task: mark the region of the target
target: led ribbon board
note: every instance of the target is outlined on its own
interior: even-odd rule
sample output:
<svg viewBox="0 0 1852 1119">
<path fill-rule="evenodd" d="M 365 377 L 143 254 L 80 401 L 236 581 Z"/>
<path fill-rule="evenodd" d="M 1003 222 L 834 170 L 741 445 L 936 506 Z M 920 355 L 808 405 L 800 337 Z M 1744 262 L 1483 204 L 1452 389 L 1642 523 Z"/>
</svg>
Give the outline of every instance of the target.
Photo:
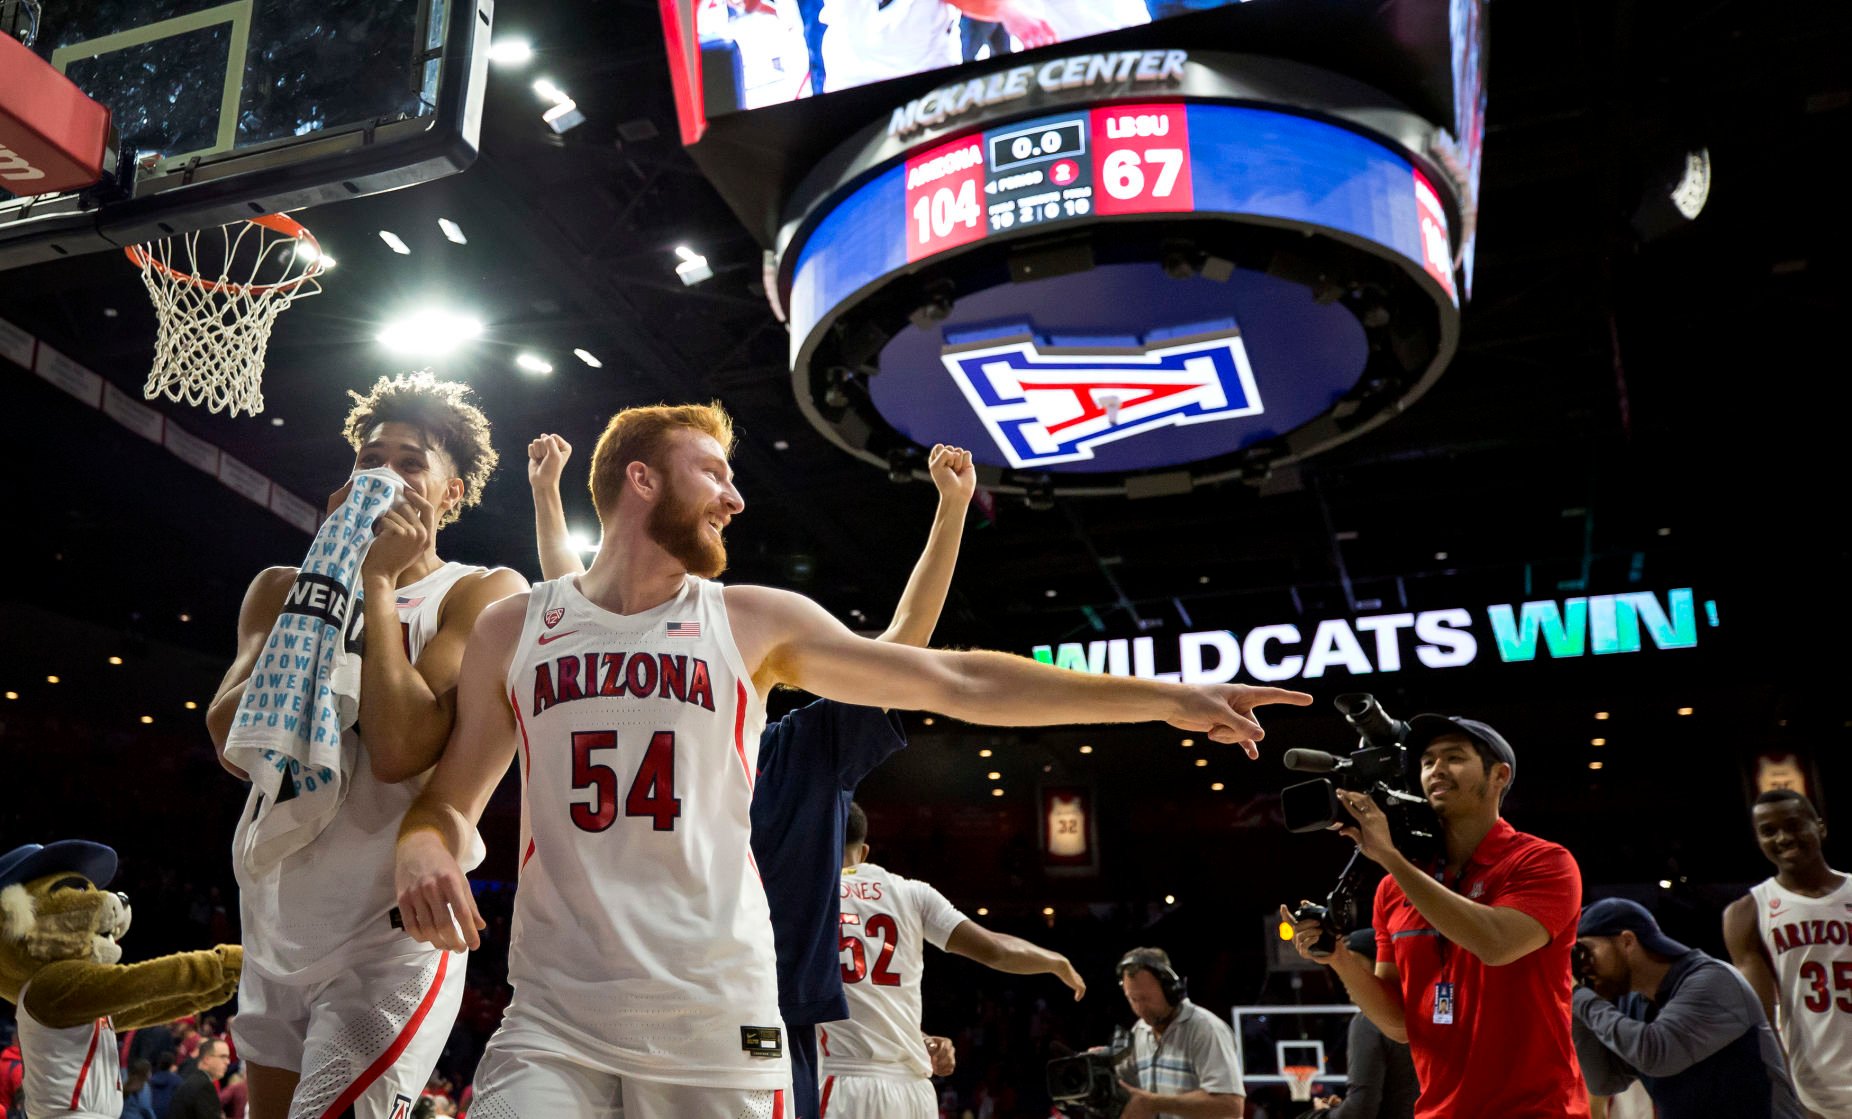
<svg viewBox="0 0 1852 1119">
<path fill-rule="evenodd" d="M 945 321 L 903 328 L 884 347 L 868 394 L 881 419 L 915 443 L 958 442 L 995 466 L 1100 473 L 1147 471 L 1228 455 L 1260 440 L 1277 438 L 1327 413 L 1358 381 L 1369 353 L 1350 311 L 1313 300 L 1305 286 L 1245 269 L 1215 281 L 1169 279 L 1155 260 L 1145 264 L 1105 264 L 1073 274 L 962 293 Z M 1068 226 L 1219 219 L 1323 234 L 1395 263 L 1446 307 L 1457 308 L 1446 210 L 1407 155 L 1358 131 L 1314 117 L 1236 104 L 1174 101 L 1092 106 L 998 125 L 916 151 L 845 192 L 799 246 L 790 299 L 794 370 L 802 383 L 811 353 L 832 321 L 891 281 L 991 244 Z M 1218 321 L 1230 327 L 1212 338 L 1203 324 Z"/>
</svg>

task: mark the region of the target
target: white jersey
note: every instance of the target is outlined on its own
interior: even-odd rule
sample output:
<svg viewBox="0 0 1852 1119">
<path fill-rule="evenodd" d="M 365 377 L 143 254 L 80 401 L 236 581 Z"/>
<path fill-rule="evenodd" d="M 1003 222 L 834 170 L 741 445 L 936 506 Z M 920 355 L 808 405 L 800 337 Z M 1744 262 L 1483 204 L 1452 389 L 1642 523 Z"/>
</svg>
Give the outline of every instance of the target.
<svg viewBox="0 0 1852 1119">
<path fill-rule="evenodd" d="M 765 709 L 734 643 L 721 584 L 689 576 L 673 599 L 640 614 L 618 615 L 589 602 L 572 577 L 535 585 L 507 683 L 520 734 L 524 841 L 509 953 L 509 976 L 515 992 L 504 1026 L 518 1036 L 538 1034 L 588 1063 L 620 1076 L 715 1088 L 776 1089 L 788 1086 L 769 906 L 750 848 L 750 808 Z"/>
<path fill-rule="evenodd" d="M 953 931 L 968 918 L 931 885 L 903 877 L 869 862 L 842 870 L 840 902 L 842 976 L 851 1018 L 825 1026 L 826 1041 L 821 1050 L 821 1069 L 826 1075 L 873 1076 L 906 1079 L 928 1078 L 932 1068 L 921 1034 L 924 944 L 943 950 Z"/>
<path fill-rule="evenodd" d="M 1771 878 L 1752 888 L 1762 940 L 1772 961 L 1778 989 L 1777 1024 L 1801 1104 L 1822 1119 L 1852 1119 L 1852 875 L 1825 897 L 1811 898 L 1788 891 Z"/>
<path fill-rule="evenodd" d="M 336 815 L 308 846 L 288 856 L 268 873 L 253 877 L 240 857 L 232 859 L 240 889 L 240 907 L 246 965 L 288 982 L 310 984 L 330 978 L 352 960 L 431 951 L 392 926 L 388 913 L 397 904 L 394 883 L 395 850 L 399 823 L 429 777 L 428 773 L 397 783 L 384 783 L 373 776 L 364 741 L 350 728 L 358 743 L 356 767 Z M 485 568 L 450 562 L 412 584 L 397 589 L 397 609 L 408 657 L 415 664 L 439 627 L 442 603 L 458 581 Z M 238 826 L 233 850 L 243 850 L 244 834 L 254 817 L 259 793 L 253 787 Z M 478 837 L 463 864 L 465 872 L 480 863 L 484 852 Z"/>
<path fill-rule="evenodd" d="M 123 1106 L 116 1037 L 109 1018 L 60 1030 L 39 1023 L 25 1008 L 27 982 L 20 990 L 17 1025 L 23 1072 L 22 1086 L 32 1119 L 119 1119 Z"/>
<path fill-rule="evenodd" d="M 825 26 L 822 45 L 827 91 L 834 91 L 934 69 L 959 65 L 963 62 L 959 9 L 944 0 L 825 0 L 819 19 Z"/>
</svg>

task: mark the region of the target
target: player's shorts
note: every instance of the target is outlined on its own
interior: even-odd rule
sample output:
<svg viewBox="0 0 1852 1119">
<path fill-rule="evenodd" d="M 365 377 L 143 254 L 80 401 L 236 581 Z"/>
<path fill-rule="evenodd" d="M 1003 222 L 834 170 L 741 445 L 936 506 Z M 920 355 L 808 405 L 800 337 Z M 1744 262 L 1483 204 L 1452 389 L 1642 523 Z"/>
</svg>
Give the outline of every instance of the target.
<svg viewBox="0 0 1852 1119">
<path fill-rule="evenodd" d="M 474 1098 L 469 1110 L 470 1119 L 719 1119 L 788 1119 L 786 1090 L 778 1090 L 678 1085 L 621 1076 L 590 1066 L 560 1052 L 499 1043 L 492 1039 L 476 1071 Z"/>
<path fill-rule="evenodd" d="M 357 963 L 316 984 L 286 984 L 247 964 L 238 987 L 239 1011 L 230 1024 L 239 1057 L 253 1064 L 298 1072 L 300 1077 L 288 1119 L 317 1119 L 353 1108 L 354 1119 L 402 1119 L 418 1099 L 441 1055 L 459 1011 L 464 987 L 467 953 L 433 950 Z"/>
<path fill-rule="evenodd" d="M 938 1099 L 930 1081 L 926 1079 L 900 1079 L 877 1076 L 828 1075 L 824 1078 L 819 1119 L 937 1119 L 939 1114 Z"/>
</svg>

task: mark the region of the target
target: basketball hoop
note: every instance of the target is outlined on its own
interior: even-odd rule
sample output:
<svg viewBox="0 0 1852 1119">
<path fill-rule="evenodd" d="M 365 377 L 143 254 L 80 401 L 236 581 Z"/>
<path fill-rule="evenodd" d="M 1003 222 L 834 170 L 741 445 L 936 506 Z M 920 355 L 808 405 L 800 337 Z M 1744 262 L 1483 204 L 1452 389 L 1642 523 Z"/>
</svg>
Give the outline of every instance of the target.
<svg viewBox="0 0 1852 1119">
<path fill-rule="evenodd" d="M 261 379 L 268 341 L 277 317 L 296 299 L 316 294 L 327 263 L 314 236 L 298 222 L 282 214 L 267 214 L 216 229 L 177 234 L 123 250 L 140 269 L 157 314 L 158 332 L 154 363 L 143 393 L 148 400 L 160 396 L 215 411 L 262 413 Z"/>
<path fill-rule="evenodd" d="M 1316 1066 L 1302 1066 L 1290 1065 L 1283 1068 L 1291 1100 L 1297 1102 L 1308 1101 L 1312 1098 L 1314 1083 L 1319 1070 Z"/>
</svg>

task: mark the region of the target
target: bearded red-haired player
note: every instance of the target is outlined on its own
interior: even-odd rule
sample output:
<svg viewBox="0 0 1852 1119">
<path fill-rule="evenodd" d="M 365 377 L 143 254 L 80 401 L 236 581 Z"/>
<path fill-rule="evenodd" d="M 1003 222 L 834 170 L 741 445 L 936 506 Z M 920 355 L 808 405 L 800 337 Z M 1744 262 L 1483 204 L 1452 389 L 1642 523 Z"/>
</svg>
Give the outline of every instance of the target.
<svg viewBox="0 0 1852 1119">
<path fill-rule="evenodd" d="M 497 781 L 518 753 L 523 782 L 523 858 L 508 958 L 515 996 L 477 1071 L 474 1118 L 725 1119 L 781 1116 L 788 1079 L 767 899 L 751 858 L 749 813 L 765 694 L 780 682 L 848 703 L 938 711 L 980 724 L 1163 721 L 1255 750 L 1254 706 L 1311 701 L 1301 693 L 1236 685 L 1195 686 L 1075 673 L 1000 653 L 933 651 L 858 637 L 808 599 L 782 590 L 711 582 L 725 568 L 724 527 L 745 508 L 730 469 L 731 421 L 717 406 L 654 407 L 625 410 L 610 421 L 595 450 L 590 487 L 605 534 L 591 568 L 489 607 L 471 639 L 458 686 L 458 728 L 432 781 L 404 819 L 396 878 L 407 931 L 442 948 L 474 945 L 483 926 L 458 860 Z"/>
</svg>

